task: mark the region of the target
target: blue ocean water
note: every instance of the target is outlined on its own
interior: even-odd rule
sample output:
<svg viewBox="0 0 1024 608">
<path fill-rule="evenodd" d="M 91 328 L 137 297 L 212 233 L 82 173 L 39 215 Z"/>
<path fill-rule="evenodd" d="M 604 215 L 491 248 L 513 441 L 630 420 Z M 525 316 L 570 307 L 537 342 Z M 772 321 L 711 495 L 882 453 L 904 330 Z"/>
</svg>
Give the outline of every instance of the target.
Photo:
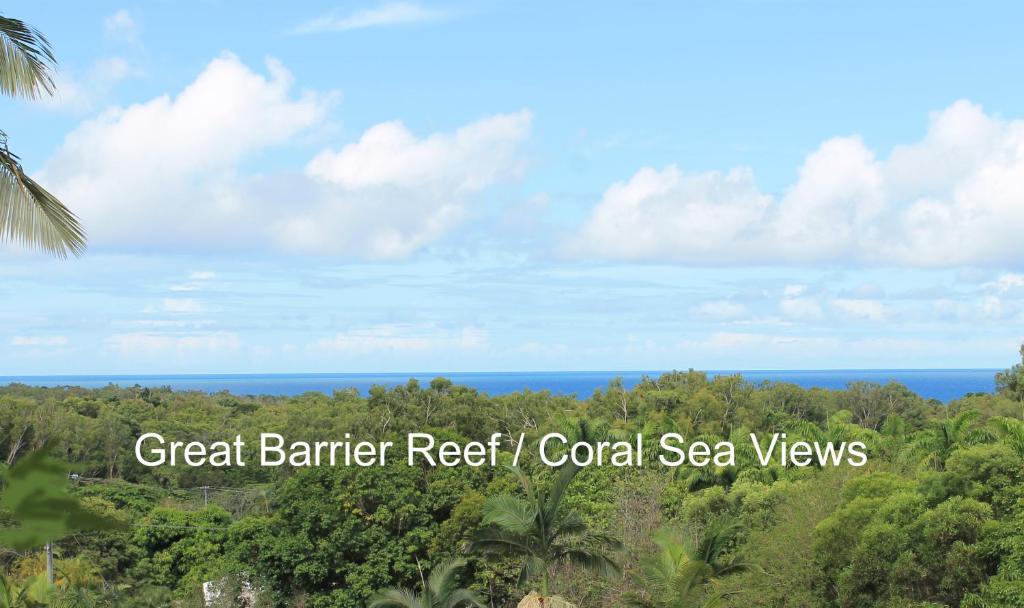
<svg viewBox="0 0 1024 608">
<path fill-rule="evenodd" d="M 626 387 L 633 387 L 646 376 L 657 377 L 662 371 L 568 371 L 554 372 L 366 373 L 139 375 L 0 376 L 0 385 L 15 382 L 38 386 L 76 386 L 96 388 L 108 385 L 155 387 L 168 386 L 176 390 L 227 391 L 242 395 L 270 395 L 289 396 L 311 391 L 330 393 L 337 389 L 354 388 L 365 394 L 373 385 L 396 386 L 414 378 L 424 385 L 437 376 L 444 376 L 459 384 L 470 386 L 492 395 L 506 394 L 526 389 L 587 397 L 596 389 L 604 389 L 614 378 L 621 378 Z M 774 381 L 791 383 L 807 388 L 813 387 L 841 389 L 851 382 L 860 381 L 883 383 L 896 380 L 922 396 L 946 402 L 972 392 L 992 392 L 996 369 L 869 369 L 865 370 L 709 370 L 710 375 L 741 373 L 749 382 Z"/>
</svg>

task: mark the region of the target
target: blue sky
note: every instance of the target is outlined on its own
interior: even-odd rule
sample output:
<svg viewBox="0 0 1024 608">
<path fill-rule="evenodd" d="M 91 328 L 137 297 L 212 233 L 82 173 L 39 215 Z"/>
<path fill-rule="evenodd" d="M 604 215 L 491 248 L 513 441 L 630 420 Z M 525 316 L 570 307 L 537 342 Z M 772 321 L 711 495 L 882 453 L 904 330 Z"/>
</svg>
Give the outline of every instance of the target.
<svg viewBox="0 0 1024 608">
<path fill-rule="evenodd" d="M 1024 83 L 1017 77 L 1023 7 L 1015 3 L 664 2 L 625 8 L 619 3 L 380 2 L 232 3 L 70 3 L 59 10 L 26 2 L 7 3 L 3 11 L 40 27 L 53 42 L 61 66 L 58 97 L 40 103 L 0 100 L 2 126 L 30 171 L 81 215 L 91 238 L 85 258 L 60 262 L 7 246 L 0 250 L 5 305 L 0 313 L 0 369 L 9 374 L 211 372 L 555 370 L 559 369 L 997 367 L 1011 363 L 1024 336 Z"/>
</svg>

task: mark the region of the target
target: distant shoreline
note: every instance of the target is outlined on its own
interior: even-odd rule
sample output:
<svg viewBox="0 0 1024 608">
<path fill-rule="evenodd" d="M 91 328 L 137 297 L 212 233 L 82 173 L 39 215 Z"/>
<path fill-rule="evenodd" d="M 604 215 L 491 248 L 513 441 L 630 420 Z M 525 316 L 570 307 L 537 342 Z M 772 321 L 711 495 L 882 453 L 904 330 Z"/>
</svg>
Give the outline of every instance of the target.
<svg viewBox="0 0 1024 608">
<path fill-rule="evenodd" d="M 433 378 L 444 377 L 456 384 L 468 386 L 492 395 L 501 395 L 525 390 L 550 392 L 584 398 L 618 378 L 626 388 L 631 388 L 647 377 L 655 379 L 666 371 L 656 370 L 631 371 L 401 372 L 375 373 L 283 373 L 261 374 L 120 374 L 98 375 L 26 375 L 0 376 L 0 385 L 18 383 L 33 386 L 73 386 L 85 388 L 100 388 L 112 384 L 120 386 L 169 387 L 175 390 L 198 390 L 209 393 L 226 391 L 241 395 L 291 396 L 309 392 L 327 393 L 353 388 L 365 395 L 375 385 L 394 387 L 414 379 L 426 387 Z M 851 382 L 863 381 L 883 384 L 891 381 L 900 382 L 923 397 L 947 402 L 970 393 L 994 391 L 996 368 L 960 369 L 848 369 L 826 370 L 706 370 L 709 376 L 740 374 L 746 381 L 757 384 L 764 381 L 787 382 L 806 388 L 842 389 Z"/>
</svg>

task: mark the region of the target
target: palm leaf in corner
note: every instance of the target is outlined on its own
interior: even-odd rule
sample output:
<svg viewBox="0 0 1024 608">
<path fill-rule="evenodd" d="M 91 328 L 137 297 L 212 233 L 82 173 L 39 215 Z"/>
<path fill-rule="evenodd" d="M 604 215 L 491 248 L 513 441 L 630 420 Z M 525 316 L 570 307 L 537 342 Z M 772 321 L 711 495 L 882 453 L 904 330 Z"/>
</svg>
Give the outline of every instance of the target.
<svg viewBox="0 0 1024 608">
<path fill-rule="evenodd" d="M 75 215 L 53 195 L 26 174 L 17 156 L 8 149 L 6 132 L 0 131 L 0 242 L 15 242 L 26 246 L 35 247 L 62 258 L 72 255 L 78 256 L 84 252 L 86 239 L 84 231 Z M 9 96 L 33 99 L 45 95 L 53 95 L 54 87 L 51 71 L 56 62 L 48 41 L 39 31 L 19 20 L 0 16 L 0 92 Z"/>
</svg>

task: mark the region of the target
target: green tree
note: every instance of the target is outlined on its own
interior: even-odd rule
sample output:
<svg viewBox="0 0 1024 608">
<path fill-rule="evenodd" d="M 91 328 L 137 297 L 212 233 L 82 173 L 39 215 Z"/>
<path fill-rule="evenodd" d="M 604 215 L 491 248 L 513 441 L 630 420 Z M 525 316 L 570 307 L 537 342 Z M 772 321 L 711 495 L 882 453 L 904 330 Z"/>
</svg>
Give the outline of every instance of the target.
<svg viewBox="0 0 1024 608">
<path fill-rule="evenodd" d="M 977 424 L 981 417 L 980 413 L 974 410 L 965 410 L 953 416 L 930 422 L 908 447 L 906 457 L 916 464 L 937 470 L 942 470 L 953 451 L 960 447 L 978 444 L 993 437 L 986 429 L 978 428 Z"/>
<path fill-rule="evenodd" d="M 422 589 L 420 594 L 405 588 L 393 588 L 380 591 L 368 601 L 368 608 L 456 608 L 481 607 L 485 605 L 472 591 L 458 587 L 457 575 L 466 565 L 465 559 L 450 559 L 439 563 L 425 579 L 420 572 Z"/>
<path fill-rule="evenodd" d="M 579 471 L 579 467 L 568 465 L 559 471 L 548 490 L 539 489 L 531 478 L 518 468 L 514 468 L 527 498 L 504 494 L 488 498 L 482 507 L 483 527 L 473 537 L 469 546 L 471 552 L 498 555 L 511 555 L 525 558 L 520 577 L 520 585 L 538 575 L 541 579 L 541 592 L 544 597 L 549 595 L 549 570 L 557 563 L 567 563 L 605 573 L 618 572 L 618 567 L 609 552 L 619 548 L 619 542 L 608 535 L 593 531 L 576 511 L 564 507 L 563 502 L 567 489 Z"/>
<path fill-rule="evenodd" d="M 76 216 L 58 199 L 26 174 L 17 155 L 9 150 L 7 134 L 0 129 L 0 241 L 13 241 L 38 248 L 61 257 L 83 254 L 86 241 L 85 234 Z M 51 71 L 56 64 L 49 42 L 39 31 L 19 20 L 0 16 L 0 93 L 10 96 L 34 99 L 44 94 L 53 95 L 54 87 Z"/>
<path fill-rule="evenodd" d="M 722 577 L 749 570 L 752 566 L 731 552 L 741 528 L 736 522 L 721 522 L 710 527 L 696 542 L 679 531 L 662 528 L 653 539 L 659 551 L 642 561 L 637 582 L 644 591 L 644 595 L 634 595 L 629 598 L 630 604 L 642 608 L 695 608 L 719 605 L 724 598 L 722 594 L 708 592 L 708 584 L 715 585 Z"/>
<path fill-rule="evenodd" d="M 1024 344 L 1020 348 L 1021 362 L 1016 364 L 1006 370 L 997 373 L 995 378 L 998 393 L 1002 395 L 1018 401 L 1024 402 Z"/>
<path fill-rule="evenodd" d="M 45 606 L 39 599 L 40 594 L 36 591 L 45 585 L 45 581 L 39 577 L 19 585 L 0 571 L 0 608 L 33 608 Z"/>
</svg>

